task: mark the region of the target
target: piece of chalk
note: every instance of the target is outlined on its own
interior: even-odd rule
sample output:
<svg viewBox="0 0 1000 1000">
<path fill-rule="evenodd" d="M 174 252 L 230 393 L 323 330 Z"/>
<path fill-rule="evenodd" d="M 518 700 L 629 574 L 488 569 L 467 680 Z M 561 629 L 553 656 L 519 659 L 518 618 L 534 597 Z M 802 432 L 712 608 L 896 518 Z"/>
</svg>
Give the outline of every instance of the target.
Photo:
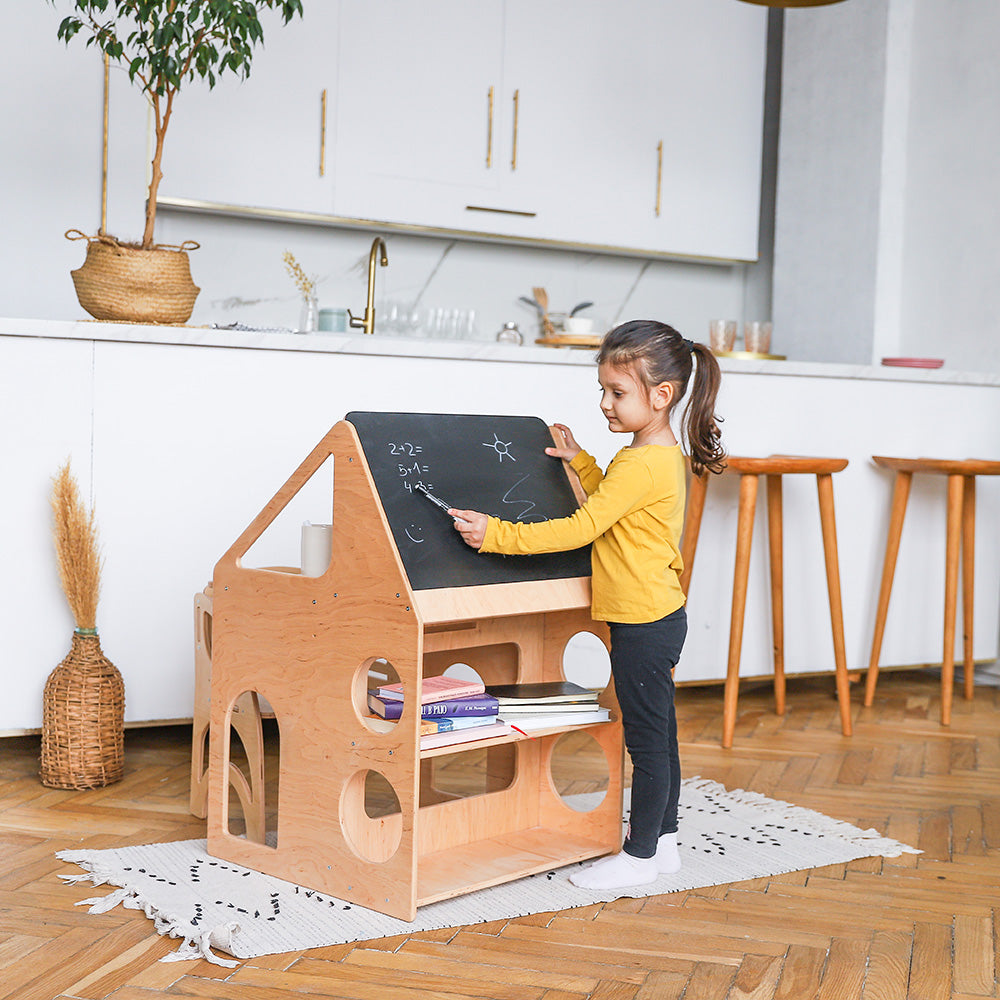
<svg viewBox="0 0 1000 1000">
<path fill-rule="evenodd" d="M 446 510 L 452 509 L 450 504 L 447 503 L 434 495 L 421 484 L 418 483 L 414 488 L 415 490 L 420 492 L 431 502 L 443 510 L 448 511 Z"/>
</svg>

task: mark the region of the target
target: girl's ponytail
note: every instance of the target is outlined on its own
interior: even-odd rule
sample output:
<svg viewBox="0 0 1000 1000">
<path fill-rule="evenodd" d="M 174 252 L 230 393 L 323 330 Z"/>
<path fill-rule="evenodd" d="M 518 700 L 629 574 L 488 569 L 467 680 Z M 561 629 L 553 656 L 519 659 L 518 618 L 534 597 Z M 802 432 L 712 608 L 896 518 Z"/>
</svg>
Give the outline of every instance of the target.
<svg viewBox="0 0 1000 1000">
<path fill-rule="evenodd" d="M 688 401 L 686 405 L 683 418 L 693 474 L 700 477 L 705 471 L 720 473 L 725 469 L 725 453 L 721 440 L 720 419 L 715 413 L 716 398 L 720 387 L 721 375 L 718 362 L 707 345 L 700 343 L 691 343 L 691 350 L 695 363 Z"/>
</svg>

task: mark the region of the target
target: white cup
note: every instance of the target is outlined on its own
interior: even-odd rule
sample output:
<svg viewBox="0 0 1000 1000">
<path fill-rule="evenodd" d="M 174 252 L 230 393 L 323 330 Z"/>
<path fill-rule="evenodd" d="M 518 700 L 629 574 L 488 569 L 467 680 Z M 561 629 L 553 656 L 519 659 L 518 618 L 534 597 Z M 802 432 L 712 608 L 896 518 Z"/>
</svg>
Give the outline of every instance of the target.
<svg viewBox="0 0 1000 1000">
<path fill-rule="evenodd" d="M 331 560 L 332 552 L 332 524 L 315 524 L 307 521 L 302 524 L 301 535 L 301 576 L 317 577 L 322 576 L 328 568 Z"/>
<path fill-rule="evenodd" d="M 347 328 L 347 309 L 338 308 L 324 308 L 319 310 L 318 319 L 318 330 L 321 332 L 346 332 Z"/>
<path fill-rule="evenodd" d="M 586 317 L 577 317 L 569 316 L 564 321 L 564 329 L 567 334 L 576 335 L 588 335 L 592 333 L 594 322 L 592 318 Z"/>
</svg>

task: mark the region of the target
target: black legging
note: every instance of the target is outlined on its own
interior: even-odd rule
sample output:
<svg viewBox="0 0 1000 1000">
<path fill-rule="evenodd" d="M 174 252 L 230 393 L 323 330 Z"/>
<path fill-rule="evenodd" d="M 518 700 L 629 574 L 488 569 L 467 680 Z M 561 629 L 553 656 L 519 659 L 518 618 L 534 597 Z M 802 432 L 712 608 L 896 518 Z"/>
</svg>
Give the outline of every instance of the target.
<svg viewBox="0 0 1000 1000">
<path fill-rule="evenodd" d="M 621 709 L 625 741 L 633 766 L 630 825 L 623 849 L 633 857 L 648 858 L 655 856 L 658 836 L 676 831 L 681 777 L 677 735 L 672 669 L 679 660 L 687 630 L 686 611 L 683 607 L 656 622 L 637 624 L 609 623 L 611 638 L 611 661 L 616 693 Z"/>
</svg>

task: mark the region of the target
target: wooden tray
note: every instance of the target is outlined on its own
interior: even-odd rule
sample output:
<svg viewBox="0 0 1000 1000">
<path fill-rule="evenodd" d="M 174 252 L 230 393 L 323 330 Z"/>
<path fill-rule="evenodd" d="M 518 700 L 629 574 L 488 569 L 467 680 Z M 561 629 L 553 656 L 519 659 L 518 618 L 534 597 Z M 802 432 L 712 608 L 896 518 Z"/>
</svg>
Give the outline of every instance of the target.
<svg viewBox="0 0 1000 1000">
<path fill-rule="evenodd" d="M 600 346 L 602 338 L 596 335 L 581 335 L 558 334 L 546 337 L 539 338 L 534 341 L 537 345 L 558 347 L 595 348 Z"/>
<path fill-rule="evenodd" d="M 757 360 L 761 359 L 774 360 L 786 360 L 788 356 L 775 354 L 740 351 L 730 351 L 728 352 L 713 352 L 717 357 L 721 357 L 737 359 L 745 359 Z"/>
</svg>

